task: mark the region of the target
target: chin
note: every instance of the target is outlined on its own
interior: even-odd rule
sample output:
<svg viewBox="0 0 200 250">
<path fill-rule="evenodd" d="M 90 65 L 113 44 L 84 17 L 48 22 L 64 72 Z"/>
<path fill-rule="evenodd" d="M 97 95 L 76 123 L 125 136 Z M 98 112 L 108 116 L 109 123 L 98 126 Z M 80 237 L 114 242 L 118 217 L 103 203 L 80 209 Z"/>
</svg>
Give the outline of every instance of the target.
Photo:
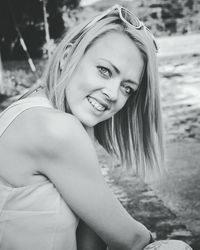
<svg viewBox="0 0 200 250">
<path fill-rule="evenodd" d="M 91 128 L 98 124 L 100 121 L 97 121 L 97 119 L 93 119 L 89 117 L 82 117 L 76 116 L 79 121 L 81 122 L 84 127 L 90 127 Z"/>
<path fill-rule="evenodd" d="M 84 127 L 89 127 L 91 128 L 95 126 L 99 123 L 107 119 L 110 119 L 108 118 L 107 117 L 103 119 L 103 116 L 99 116 L 99 117 L 94 115 L 90 113 L 82 112 L 78 112 L 74 114 L 78 120 L 82 123 Z"/>
<path fill-rule="evenodd" d="M 100 122 L 89 121 L 87 120 L 88 121 L 82 120 L 83 121 L 80 120 L 84 127 L 87 127 L 92 128 Z"/>
</svg>

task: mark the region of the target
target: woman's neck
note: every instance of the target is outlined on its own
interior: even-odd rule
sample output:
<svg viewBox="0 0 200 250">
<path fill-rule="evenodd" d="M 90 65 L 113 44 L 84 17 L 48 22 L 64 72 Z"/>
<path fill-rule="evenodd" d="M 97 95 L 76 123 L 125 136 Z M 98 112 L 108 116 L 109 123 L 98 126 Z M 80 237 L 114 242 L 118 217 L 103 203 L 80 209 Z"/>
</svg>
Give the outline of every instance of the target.
<svg viewBox="0 0 200 250">
<path fill-rule="evenodd" d="M 85 129 L 92 141 L 95 142 L 94 129 L 93 127 L 89 127 L 85 126 Z"/>
</svg>

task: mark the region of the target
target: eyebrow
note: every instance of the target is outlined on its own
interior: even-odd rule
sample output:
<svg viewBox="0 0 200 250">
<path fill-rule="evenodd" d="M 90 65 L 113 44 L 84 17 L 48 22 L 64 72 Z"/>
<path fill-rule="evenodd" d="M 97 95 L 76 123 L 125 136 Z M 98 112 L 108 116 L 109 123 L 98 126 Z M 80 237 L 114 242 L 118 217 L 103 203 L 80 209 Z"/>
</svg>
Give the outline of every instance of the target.
<svg viewBox="0 0 200 250">
<path fill-rule="evenodd" d="M 113 64 L 110 62 L 110 60 L 104 58 L 100 58 L 100 59 L 105 61 L 109 63 L 113 68 L 117 74 L 120 74 L 120 70 Z M 139 84 L 139 83 L 134 81 L 130 79 L 126 79 L 125 82 L 128 82 L 137 86 L 138 88 Z"/>
</svg>

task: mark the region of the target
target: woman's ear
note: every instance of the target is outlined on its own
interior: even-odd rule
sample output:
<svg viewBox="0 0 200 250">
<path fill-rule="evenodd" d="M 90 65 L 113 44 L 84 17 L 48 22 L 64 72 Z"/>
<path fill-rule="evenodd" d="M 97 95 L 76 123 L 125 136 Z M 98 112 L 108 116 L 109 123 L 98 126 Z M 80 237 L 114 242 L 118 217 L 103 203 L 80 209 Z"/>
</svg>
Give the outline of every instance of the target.
<svg viewBox="0 0 200 250">
<path fill-rule="evenodd" d="M 68 43 L 65 48 L 64 51 L 64 52 L 60 60 L 59 66 L 60 70 L 61 73 L 63 69 L 66 62 L 66 59 L 73 45 L 72 43 Z"/>
</svg>

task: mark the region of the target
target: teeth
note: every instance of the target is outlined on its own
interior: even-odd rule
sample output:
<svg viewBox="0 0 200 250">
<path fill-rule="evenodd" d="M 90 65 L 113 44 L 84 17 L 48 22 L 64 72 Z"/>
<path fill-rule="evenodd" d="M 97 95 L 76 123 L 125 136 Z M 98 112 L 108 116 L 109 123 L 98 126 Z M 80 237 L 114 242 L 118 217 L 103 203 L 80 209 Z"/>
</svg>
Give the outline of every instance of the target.
<svg viewBox="0 0 200 250">
<path fill-rule="evenodd" d="M 94 108 L 95 108 L 99 111 L 103 111 L 107 108 L 106 107 L 102 105 L 94 99 L 89 97 L 87 98 L 88 100 Z"/>
</svg>

